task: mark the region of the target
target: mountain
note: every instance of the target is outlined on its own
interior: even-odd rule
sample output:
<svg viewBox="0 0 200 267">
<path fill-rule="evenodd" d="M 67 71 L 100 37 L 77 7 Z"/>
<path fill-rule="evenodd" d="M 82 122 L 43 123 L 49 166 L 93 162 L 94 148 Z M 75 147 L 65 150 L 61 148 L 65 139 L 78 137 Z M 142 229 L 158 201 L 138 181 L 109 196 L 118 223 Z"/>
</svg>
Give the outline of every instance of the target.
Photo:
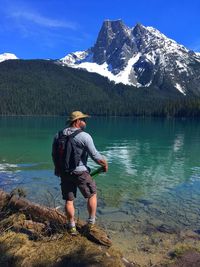
<svg viewBox="0 0 200 267">
<path fill-rule="evenodd" d="M 118 20 L 114 21 L 106 20 L 103 24 L 94 46 L 85 51 L 74 52 L 67 55 L 59 60 L 60 64 L 75 68 L 85 69 L 89 72 L 94 72 L 106 77 L 110 80 L 116 83 L 122 83 L 128 85 L 132 85 L 135 87 L 151 87 L 158 88 L 165 91 L 172 90 L 177 94 L 197 96 L 200 96 L 200 54 L 189 50 L 173 40 L 168 38 L 156 29 L 152 27 L 146 27 L 138 23 L 135 27 L 130 28 L 124 24 L 122 20 Z"/>
<path fill-rule="evenodd" d="M 190 51 L 183 46 L 168 38 L 156 29 L 138 24 L 132 28 L 127 27 L 121 20 L 104 22 L 94 46 L 85 51 L 77 52 L 69 54 L 60 60 L 19 60 L 15 55 L 7 53 L 0 55 L 0 115 L 65 115 L 74 110 L 81 110 L 92 115 L 117 116 L 163 116 L 200 117 L 200 54 Z"/>
<path fill-rule="evenodd" d="M 2 53 L 4 54 L 0 54 L 0 63 L 7 60 L 18 59 L 15 54 L 7 53 Z"/>
</svg>

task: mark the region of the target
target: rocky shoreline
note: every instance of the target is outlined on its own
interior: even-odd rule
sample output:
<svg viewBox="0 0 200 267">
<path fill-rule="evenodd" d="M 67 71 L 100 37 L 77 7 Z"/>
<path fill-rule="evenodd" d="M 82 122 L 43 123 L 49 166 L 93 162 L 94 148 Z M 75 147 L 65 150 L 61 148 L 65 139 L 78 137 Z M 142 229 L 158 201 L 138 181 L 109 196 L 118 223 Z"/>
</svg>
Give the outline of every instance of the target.
<svg viewBox="0 0 200 267">
<path fill-rule="evenodd" d="M 68 266 L 93 267 L 100 266 L 111 267 L 117 266 L 148 267 L 152 266 L 157 267 L 192 267 L 200 267 L 200 236 L 198 232 L 188 231 L 176 233 L 171 232 L 163 226 L 161 229 L 151 229 L 142 235 L 135 233 L 133 237 L 133 244 L 128 249 L 128 253 L 126 246 L 122 250 L 122 244 L 118 246 L 116 242 L 120 241 L 116 236 L 112 243 L 104 229 L 97 227 L 91 232 L 85 232 L 83 222 L 77 222 L 79 232 L 78 236 L 73 237 L 68 234 L 64 226 L 64 223 L 66 219 L 64 214 L 56 210 L 35 204 L 25 199 L 19 190 L 13 194 L 9 194 L 1 190 L 0 192 L 0 266 L 18 267 L 51 266 L 61 267 Z"/>
</svg>

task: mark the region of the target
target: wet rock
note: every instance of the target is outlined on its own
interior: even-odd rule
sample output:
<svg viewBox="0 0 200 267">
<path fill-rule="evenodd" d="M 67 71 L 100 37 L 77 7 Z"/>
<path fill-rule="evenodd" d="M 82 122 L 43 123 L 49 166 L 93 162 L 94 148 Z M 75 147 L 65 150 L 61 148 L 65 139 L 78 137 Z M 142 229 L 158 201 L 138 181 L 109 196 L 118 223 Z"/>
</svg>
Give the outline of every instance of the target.
<svg viewBox="0 0 200 267">
<path fill-rule="evenodd" d="M 112 245 L 112 242 L 110 238 L 105 232 L 104 230 L 99 227 L 98 227 L 95 225 L 91 227 L 90 227 L 86 224 L 87 225 L 83 225 L 80 229 L 80 222 L 78 227 L 78 224 L 77 226 L 78 230 L 85 236 L 90 240 L 98 244 L 100 244 L 109 247 Z"/>
<path fill-rule="evenodd" d="M 157 229 L 154 225 L 148 224 L 142 232 L 144 234 L 149 235 L 153 233 L 157 232 Z"/>
<path fill-rule="evenodd" d="M 193 231 L 199 235 L 200 235 L 200 229 L 195 230 Z"/>
<path fill-rule="evenodd" d="M 173 233 L 177 233 L 179 231 L 177 229 L 168 225 L 163 224 L 161 225 L 156 227 L 156 228 L 159 232 L 173 234 Z"/>
<path fill-rule="evenodd" d="M 180 256 L 174 264 L 170 265 L 170 267 L 199 267 L 200 265 L 200 253 L 199 253 L 195 251 L 189 251 L 185 252 L 182 256 Z"/>
<path fill-rule="evenodd" d="M 145 199 L 137 199 L 137 203 L 138 202 L 144 205 L 144 206 L 148 206 L 152 204 L 153 204 L 153 202 Z"/>
<path fill-rule="evenodd" d="M 181 231 L 180 234 L 180 238 L 184 239 L 183 240 L 187 238 L 193 239 L 196 240 L 200 240 L 200 237 L 198 233 L 195 232 L 197 231 L 187 230 L 185 231 Z"/>
</svg>

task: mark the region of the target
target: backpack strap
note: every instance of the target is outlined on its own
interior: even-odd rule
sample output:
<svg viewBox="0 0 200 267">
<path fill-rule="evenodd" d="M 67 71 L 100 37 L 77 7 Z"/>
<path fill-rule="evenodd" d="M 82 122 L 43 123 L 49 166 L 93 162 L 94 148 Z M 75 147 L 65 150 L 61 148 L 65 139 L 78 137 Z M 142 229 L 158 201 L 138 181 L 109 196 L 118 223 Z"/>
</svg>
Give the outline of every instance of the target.
<svg viewBox="0 0 200 267">
<path fill-rule="evenodd" d="M 63 130 L 60 130 L 58 133 L 58 138 L 60 139 L 64 134 L 63 135 Z"/>
<path fill-rule="evenodd" d="M 59 139 L 64 136 L 68 138 L 73 138 L 74 137 L 81 132 L 83 131 L 80 129 L 77 130 L 73 133 L 69 135 L 64 135 L 63 130 L 60 130 L 58 133 L 58 137 Z"/>
<path fill-rule="evenodd" d="M 83 131 L 80 129 L 76 130 L 75 132 L 68 136 L 68 138 L 73 138 L 78 134 Z"/>
</svg>

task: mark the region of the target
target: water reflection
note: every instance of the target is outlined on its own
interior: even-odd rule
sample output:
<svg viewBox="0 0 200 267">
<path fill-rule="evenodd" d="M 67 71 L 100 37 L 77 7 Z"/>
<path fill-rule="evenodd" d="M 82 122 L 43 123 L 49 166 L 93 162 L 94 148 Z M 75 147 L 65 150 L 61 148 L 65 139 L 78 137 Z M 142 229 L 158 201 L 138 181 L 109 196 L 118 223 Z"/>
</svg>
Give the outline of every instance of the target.
<svg viewBox="0 0 200 267">
<path fill-rule="evenodd" d="M 98 212 L 105 221 L 130 221 L 134 224 L 147 222 L 156 220 L 160 223 L 167 221 L 176 226 L 184 227 L 184 217 L 188 227 L 192 227 L 199 222 L 198 205 L 200 201 L 200 166 L 199 162 L 200 154 L 199 144 L 200 140 L 200 124 L 198 120 L 177 120 L 125 118 L 92 118 L 88 124 L 87 130 L 94 138 L 96 146 L 107 158 L 109 162 L 109 174 L 102 174 L 96 178 L 100 197 Z M 57 130 L 63 127 L 64 118 L 25 118 L 21 119 L 15 118 L 0 118 L 0 142 L 1 147 L 0 156 L 0 181 L 11 184 L 17 177 L 29 191 L 31 199 L 40 199 L 46 189 L 53 190 L 57 195 L 59 191 L 59 181 L 53 174 L 51 158 L 51 146 L 52 138 Z M 83 199 L 78 197 L 77 206 L 81 207 L 86 204 Z M 95 164 L 90 160 L 90 166 L 95 168 Z"/>
</svg>

